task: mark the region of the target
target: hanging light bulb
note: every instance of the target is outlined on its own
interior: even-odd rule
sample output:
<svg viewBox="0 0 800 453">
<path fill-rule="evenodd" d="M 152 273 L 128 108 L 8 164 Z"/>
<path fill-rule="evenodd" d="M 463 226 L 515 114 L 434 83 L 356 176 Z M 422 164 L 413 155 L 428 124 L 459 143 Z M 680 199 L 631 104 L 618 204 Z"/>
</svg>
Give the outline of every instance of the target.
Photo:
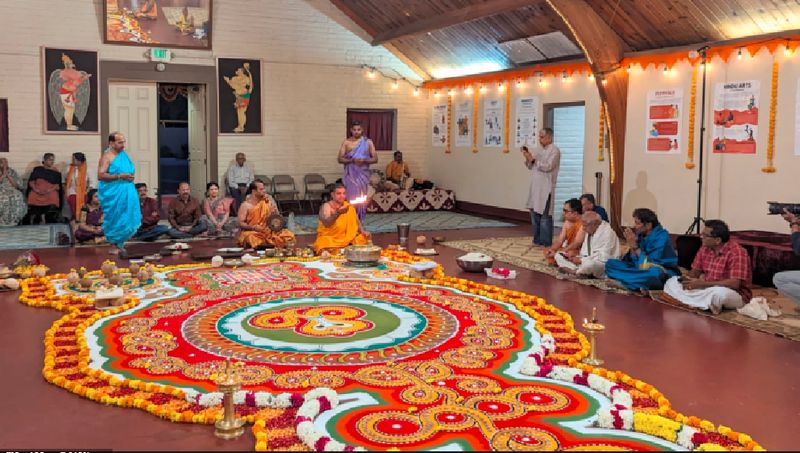
<svg viewBox="0 0 800 453">
<path fill-rule="evenodd" d="M 376 77 L 376 73 L 375 68 L 371 67 L 370 68 L 367 74 L 370 79 L 374 79 Z"/>
<path fill-rule="evenodd" d="M 588 79 L 591 81 L 595 80 L 595 77 L 593 73 L 589 73 L 588 75 Z"/>
<path fill-rule="evenodd" d="M 604 77 L 601 81 L 601 82 L 603 86 L 607 85 L 607 81 Z"/>
<path fill-rule="evenodd" d="M 521 89 L 523 86 L 523 81 L 520 77 L 520 79 L 517 79 L 516 85 L 518 89 Z"/>
<path fill-rule="evenodd" d="M 464 89 L 464 94 L 469 95 L 473 94 L 474 90 L 473 90 L 472 86 L 468 86 L 468 87 Z"/>
<path fill-rule="evenodd" d="M 435 90 L 434 93 L 434 97 L 436 98 L 440 97 L 441 94 L 440 93 L 438 90 Z"/>
<path fill-rule="evenodd" d="M 415 87 L 413 92 L 413 96 L 419 96 L 420 92 L 419 87 Z"/>
<path fill-rule="evenodd" d="M 392 84 L 392 89 L 398 89 L 399 87 L 399 82 L 398 80 L 394 80 Z"/>
<path fill-rule="evenodd" d="M 479 93 L 484 94 L 486 92 L 486 88 L 484 84 L 481 84 L 479 89 Z"/>
<path fill-rule="evenodd" d="M 454 89 L 450 89 L 448 92 L 448 95 L 452 97 L 455 96 L 456 93 Z"/>
<path fill-rule="evenodd" d="M 632 65 L 628 65 L 626 68 L 626 72 L 629 73 L 631 73 L 632 67 Z"/>
<path fill-rule="evenodd" d="M 738 48 L 737 53 L 737 60 L 741 60 L 742 58 L 742 48 Z"/>
<path fill-rule="evenodd" d="M 568 80 L 568 76 L 567 71 L 563 71 L 562 74 L 562 83 L 566 83 Z"/>
<path fill-rule="evenodd" d="M 498 85 L 498 92 L 504 92 L 506 88 L 505 82 L 499 82 Z"/>
<path fill-rule="evenodd" d="M 784 54 L 787 57 L 791 57 L 792 55 L 792 51 L 789 46 L 789 42 L 788 39 L 785 45 Z"/>
<path fill-rule="evenodd" d="M 666 75 L 669 73 L 669 66 L 668 68 L 667 64 L 664 64 L 663 72 L 665 76 Z"/>
<path fill-rule="evenodd" d="M 539 87 L 543 87 L 544 82 L 541 74 L 540 74 L 538 79 L 538 83 Z"/>
</svg>

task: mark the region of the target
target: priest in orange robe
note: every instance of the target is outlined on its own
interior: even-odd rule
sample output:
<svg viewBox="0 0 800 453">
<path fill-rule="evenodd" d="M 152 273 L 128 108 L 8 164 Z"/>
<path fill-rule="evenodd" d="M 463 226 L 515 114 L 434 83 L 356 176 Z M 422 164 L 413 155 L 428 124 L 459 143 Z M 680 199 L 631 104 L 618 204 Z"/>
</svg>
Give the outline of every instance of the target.
<svg viewBox="0 0 800 453">
<path fill-rule="evenodd" d="M 266 245 L 271 245 L 277 247 L 285 247 L 289 241 L 295 241 L 295 234 L 286 229 L 276 232 L 271 230 L 267 225 L 267 220 L 270 215 L 279 213 L 276 202 L 266 193 L 264 183 L 257 179 L 250 184 L 247 197 L 238 210 L 238 220 L 241 231 L 238 238 L 238 242 L 242 247 L 256 248 Z"/>
<path fill-rule="evenodd" d="M 346 186 L 337 183 L 331 193 L 331 200 L 321 206 L 319 214 L 319 224 L 317 232 L 317 239 L 313 246 L 318 253 L 323 250 L 343 248 L 349 245 L 360 245 L 367 244 L 371 238 L 371 234 L 364 230 L 359 220 L 355 209 L 347 200 Z"/>
</svg>

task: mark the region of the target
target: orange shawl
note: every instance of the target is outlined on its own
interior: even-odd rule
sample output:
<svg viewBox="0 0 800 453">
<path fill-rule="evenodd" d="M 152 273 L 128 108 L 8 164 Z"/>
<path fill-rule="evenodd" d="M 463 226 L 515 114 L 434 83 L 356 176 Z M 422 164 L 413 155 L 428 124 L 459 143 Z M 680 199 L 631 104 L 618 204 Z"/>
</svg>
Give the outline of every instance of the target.
<svg viewBox="0 0 800 453">
<path fill-rule="evenodd" d="M 76 212 L 72 214 L 77 217 L 86 202 L 86 185 L 87 179 L 86 177 L 87 165 L 84 161 L 78 168 L 77 185 L 75 188 L 76 194 Z M 69 193 L 74 177 L 76 166 L 70 165 L 66 179 L 66 192 Z"/>
</svg>

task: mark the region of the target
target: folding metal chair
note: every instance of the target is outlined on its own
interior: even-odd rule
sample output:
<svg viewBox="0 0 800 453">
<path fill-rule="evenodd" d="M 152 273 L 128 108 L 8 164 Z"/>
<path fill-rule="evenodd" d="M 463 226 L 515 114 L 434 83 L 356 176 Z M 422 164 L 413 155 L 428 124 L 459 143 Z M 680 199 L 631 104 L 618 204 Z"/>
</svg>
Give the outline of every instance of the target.
<svg viewBox="0 0 800 453">
<path fill-rule="evenodd" d="M 292 176 L 288 175 L 276 175 L 272 177 L 273 191 L 272 196 L 278 204 L 279 209 L 282 213 L 283 211 L 282 205 L 286 202 L 292 202 L 297 204 L 298 210 L 302 209 L 301 201 L 299 198 L 299 192 L 296 188 L 295 182 Z"/>
<path fill-rule="evenodd" d="M 328 191 L 326 187 L 326 182 L 323 176 L 315 173 L 304 175 L 304 199 L 308 201 L 312 215 L 314 212 L 314 201 L 319 200 L 321 205 L 325 195 Z"/>
</svg>

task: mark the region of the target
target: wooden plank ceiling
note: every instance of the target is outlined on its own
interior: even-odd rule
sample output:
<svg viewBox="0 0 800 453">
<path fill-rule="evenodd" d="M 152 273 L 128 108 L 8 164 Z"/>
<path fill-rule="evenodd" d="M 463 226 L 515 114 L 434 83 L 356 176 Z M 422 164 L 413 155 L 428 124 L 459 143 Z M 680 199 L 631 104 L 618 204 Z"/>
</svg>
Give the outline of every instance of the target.
<svg viewBox="0 0 800 453">
<path fill-rule="evenodd" d="M 514 68 L 514 64 L 498 47 L 499 43 L 557 31 L 574 40 L 566 25 L 544 0 L 330 0 L 373 38 L 373 44 L 391 45 L 429 74 L 441 73 L 441 69 L 490 64 L 499 69 Z M 586 0 L 596 13 L 618 34 L 629 51 L 639 51 L 730 39 L 796 29 L 800 27 L 800 0 Z"/>
</svg>

